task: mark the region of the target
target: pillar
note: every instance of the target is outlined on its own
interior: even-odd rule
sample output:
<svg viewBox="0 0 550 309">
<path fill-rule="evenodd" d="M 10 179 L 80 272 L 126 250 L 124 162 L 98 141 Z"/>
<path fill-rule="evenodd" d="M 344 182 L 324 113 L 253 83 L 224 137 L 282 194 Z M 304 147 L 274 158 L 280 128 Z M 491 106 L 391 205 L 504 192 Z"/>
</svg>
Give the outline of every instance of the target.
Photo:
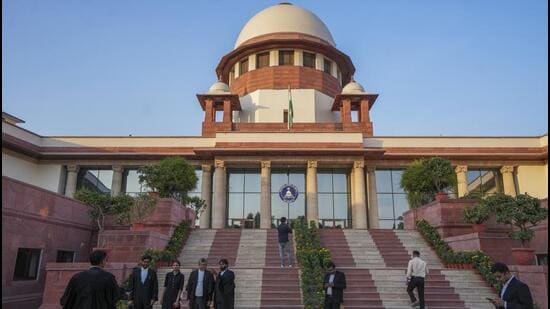
<svg viewBox="0 0 550 309">
<path fill-rule="evenodd" d="M 118 165 L 112 165 L 113 175 L 111 189 L 111 196 L 115 196 L 119 195 L 122 191 L 122 186 L 123 170 L 124 170 L 123 166 Z"/>
<path fill-rule="evenodd" d="M 319 220 L 318 201 L 317 182 L 317 169 L 318 161 L 307 161 L 306 186 L 306 195 L 307 215 L 307 219 L 308 223 L 312 221 L 318 222 Z"/>
<path fill-rule="evenodd" d="M 463 165 L 460 165 L 456 166 L 455 171 L 457 179 L 457 190 L 458 188 L 457 196 L 458 198 L 463 197 L 469 193 L 468 187 L 467 174 L 467 166 Z"/>
<path fill-rule="evenodd" d="M 503 180 L 504 194 L 512 196 L 516 196 L 516 190 L 515 186 L 513 172 L 514 174 L 514 167 L 512 166 L 504 166 L 500 169 L 501 175 L 502 173 Z"/>
<path fill-rule="evenodd" d="M 354 200 L 352 206 L 354 209 L 353 213 L 357 216 L 353 219 L 353 229 L 367 229 L 367 220 L 366 197 L 365 181 L 364 166 L 364 161 L 355 161 L 353 167 L 354 187 L 352 193 L 354 196 Z"/>
<path fill-rule="evenodd" d="M 65 194 L 66 196 L 71 198 L 73 197 L 75 192 L 76 192 L 77 181 L 77 177 L 79 168 L 77 165 L 68 165 L 67 168 L 67 177 L 66 181 Z"/>
<path fill-rule="evenodd" d="M 211 224 L 212 200 L 212 168 L 211 164 L 201 165 L 202 169 L 201 199 L 205 202 L 204 208 L 200 215 L 199 219 L 200 223 L 200 229 L 206 229 L 210 228 Z"/>
<path fill-rule="evenodd" d="M 272 220 L 271 195 L 271 161 L 261 161 L 261 194 L 260 217 L 260 229 L 270 229 Z"/>
<path fill-rule="evenodd" d="M 342 99 L 341 116 L 341 121 L 344 126 L 350 124 L 351 122 L 351 101 L 348 99 L 344 99 L 343 101 Z"/>
<path fill-rule="evenodd" d="M 377 169 L 373 166 L 367 166 L 368 192 L 368 196 L 369 200 L 368 207 L 368 214 L 369 228 L 379 228 L 379 217 L 377 199 L 376 179 L 376 175 L 375 170 Z"/>
<path fill-rule="evenodd" d="M 212 229 L 218 229 L 225 228 L 227 223 L 226 212 L 226 202 L 227 198 L 226 193 L 227 188 L 226 183 L 226 171 L 224 161 L 219 160 L 215 160 L 215 173 L 214 180 L 215 194 L 214 201 L 212 209 Z"/>
</svg>

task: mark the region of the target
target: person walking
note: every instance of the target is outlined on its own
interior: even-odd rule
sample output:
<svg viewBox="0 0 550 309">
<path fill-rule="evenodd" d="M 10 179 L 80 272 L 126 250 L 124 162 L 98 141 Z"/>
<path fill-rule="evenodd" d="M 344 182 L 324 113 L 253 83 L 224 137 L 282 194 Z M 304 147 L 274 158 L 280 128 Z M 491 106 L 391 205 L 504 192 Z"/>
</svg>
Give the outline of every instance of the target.
<svg viewBox="0 0 550 309">
<path fill-rule="evenodd" d="M 346 279 L 344 273 L 336 270 L 336 265 L 332 262 L 327 262 L 327 268 L 328 272 L 325 274 L 324 281 L 325 296 L 324 309 L 339 309 L 344 302 L 344 289 L 346 289 Z"/>
<path fill-rule="evenodd" d="M 292 232 L 292 230 L 287 223 L 286 217 L 283 217 L 280 219 L 281 223 L 278 227 L 278 233 L 279 251 L 281 268 L 284 268 L 284 258 L 286 254 L 288 257 L 288 266 L 292 268 L 293 254 L 292 249 L 292 245 L 289 240 L 289 236 Z"/>
<path fill-rule="evenodd" d="M 164 285 L 165 288 L 162 300 L 162 309 L 168 309 L 179 308 L 180 301 L 184 286 L 185 279 L 184 275 L 180 271 L 181 263 L 177 260 L 172 263 L 172 271 L 166 274 Z"/>
<path fill-rule="evenodd" d="M 424 289 L 425 285 L 425 278 L 428 273 L 427 263 L 420 258 L 420 252 L 415 250 L 412 255 L 412 259 L 408 262 L 407 273 L 407 292 L 410 298 L 413 307 L 420 306 L 420 309 L 425 309 Z M 413 293 L 414 289 L 417 289 L 418 297 L 418 301 Z"/>
<path fill-rule="evenodd" d="M 497 262 L 492 266 L 491 271 L 502 286 L 499 292 L 500 299 L 488 299 L 497 309 L 530 309 L 534 308 L 532 296 L 529 287 L 524 283 L 511 274 L 507 265 L 503 263 Z"/>
<path fill-rule="evenodd" d="M 234 272 L 228 269 L 229 263 L 227 259 L 221 259 L 219 262 L 220 273 L 214 273 L 216 278 L 215 287 L 215 309 L 233 309 L 235 304 L 235 276 Z"/>
<path fill-rule="evenodd" d="M 134 268 L 129 281 L 129 290 L 130 292 L 128 304 L 134 308 L 132 309 L 150 309 L 153 307 L 154 303 L 158 301 L 158 281 L 156 272 L 149 268 L 152 257 L 146 254 L 142 256 L 140 265 L 142 266 Z"/>
<path fill-rule="evenodd" d="M 206 309 L 213 305 L 212 301 L 214 292 L 214 285 L 215 281 L 212 272 L 207 270 L 207 261 L 205 258 L 201 258 L 198 264 L 199 268 L 195 270 L 190 274 L 186 288 L 187 294 L 187 298 L 189 301 L 189 309 Z"/>
<path fill-rule="evenodd" d="M 95 250 L 90 254 L 89 259 L 91 265 L 88 270 L 75 274 L 70 280 L 60 301 L 60 303 L 63 309 L 111 309 L 115 308 L 117 302 L 123 295 L 121 288 L 119 287 L 113 274 L 104 270 L 107 255 L 105 251 L 99 250 Z"/>
</svg>

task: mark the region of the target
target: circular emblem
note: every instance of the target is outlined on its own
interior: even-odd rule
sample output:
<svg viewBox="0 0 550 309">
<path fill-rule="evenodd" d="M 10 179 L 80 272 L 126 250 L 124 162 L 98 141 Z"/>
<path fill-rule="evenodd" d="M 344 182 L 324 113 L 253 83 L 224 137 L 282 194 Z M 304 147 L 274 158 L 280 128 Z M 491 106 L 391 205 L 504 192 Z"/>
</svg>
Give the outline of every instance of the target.
<svg viewBox="0 0 550 309">
<path fill-rule="evenodd" d="M 279 196 L 283 202 L 287 203 L 291 203 L 295 202 L 298 197 L 299 194 L 298 189 L 295 185 L 289 184 L 285 184 L 280 188 L 279 192 Z"/>
</svg>

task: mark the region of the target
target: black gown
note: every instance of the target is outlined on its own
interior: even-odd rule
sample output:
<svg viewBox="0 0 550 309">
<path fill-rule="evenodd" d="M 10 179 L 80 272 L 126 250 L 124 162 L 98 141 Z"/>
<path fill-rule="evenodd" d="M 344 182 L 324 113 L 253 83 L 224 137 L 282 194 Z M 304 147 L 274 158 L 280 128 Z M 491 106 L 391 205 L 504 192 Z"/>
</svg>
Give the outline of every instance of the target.
<svg viewBox="0 0 550 309">
<path fill-rule="evenodd" d="M 60 301 L 63 309 L 111 309 L 115 308 L 116 303 L 122 296 L 121 291 L 115 279 L 114 275 L 97 267 L 91 267 L 89 270 L 78 273 L 72 277 Z"/>
<path fill-rule="evenodd" d="M 166 274 L 164 285 L 165 289 L 162 301 L 162 309 L 171 309 L 173 304 L 176 300 L 178 295 L 184 286 L 184 275 L 179 272 L 174 276 L 174 272 L 170 272 Z"/>
</svg>

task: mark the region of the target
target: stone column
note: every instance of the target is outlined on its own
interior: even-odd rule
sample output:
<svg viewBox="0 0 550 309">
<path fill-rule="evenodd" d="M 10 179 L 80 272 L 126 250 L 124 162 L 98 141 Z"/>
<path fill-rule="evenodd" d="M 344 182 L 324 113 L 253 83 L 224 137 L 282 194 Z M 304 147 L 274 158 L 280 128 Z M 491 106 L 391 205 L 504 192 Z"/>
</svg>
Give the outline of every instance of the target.
<svg viewBox="0 0 550 309">
<path fill-rule="evenodd" d="M 468 194 L 469 193 L 468 189 L 467 172 L 467 166 L 463 165 L 460 165 L 456 166 L 455 171 L 457 179 L 457 186 L 458 188 L 457 197 L 462 197 Z"/>
<path fill-rule="evenodd" d="M 369 199 L 368 208 L 368 212 L 369 228 L 379 228 L 379 217 L 377 200 L 376 177 L 375 170 L 377 169 L 373 166 L 367 166 L 368 188 L 368 195 Z"/>
<path fill-rule="evenodd" d="M 202 175 L 201 194 L 201 198 L 205 203 L 205 208 L 202 212 L 199 219 L 200 223 L 200 229 L 206 229 L 210 228 L 211 224 L 212 200 L 212 167 L 209 163 L 205 165 L 202 165 Z"/>
<path fill-rule="evenodd" d="M 122 191 L 122 186 L 123 170 L 124 170 L 123 166 L 118 165 L 114 165 L 112 166 L 113 174 L 111 190 L 111 196 L 115 196 L 119 195 Z"/>
<path fill-rule="evenodd" d="M 67 165 L 67 177 L 66 181 L 65 194 L 66 196 L 71 198 L 73 197 L 76 190 L 77 182 L 77 178 L 79 167 L 76 165 Z"/>
<path fill-rule="evenodd" d="M 503 166 L 500 170 L 501 173 L 503 177 L 504 194 L 516 197 L 516 190 L 515 186 L 513 172 L 514 174 L 514 167 L 512 166 Z"/>
<path fill-rule="evenodd" d="M 226 183 L 226 171 L 224 161 L 219 160 L 215 160 L 215 177 L 214 181 L 215 191 L 215 196 L 214 203 L 212 209 L 212 229 L 218 229 L 225 228 L 227 224 L 226 211 L 227 206 L 226 199 L 227 201 L 226 190 L 227 190 Z"/>
<path fill-rule="evenodd" d="M 365 182 L 364 165 L 364 161 L 355 161 L 353 167 L 354 187 L 352 193 L 354 196 L 354 202 L 352 207 L 354 209 L 353 213 L 357 216 L 353 219 L 353 229 L 367 229 L 367 218 L 366 199 Z"/>
<path fill-rule="evenodd" d="M 270 229 L 272 220 L 271 193 L 271 161 L 261 161 L 261 194 L 260 217 L 260 229 Z"/>
<path fill-rule="evenodd" d="M 307 219 L 308 223 L 312 221 L 318 222 L 319 220 L 318 199 L 317 178 L 317 169 L 318 161 L 307 161 L 306 188 Z"/>
</svg>

